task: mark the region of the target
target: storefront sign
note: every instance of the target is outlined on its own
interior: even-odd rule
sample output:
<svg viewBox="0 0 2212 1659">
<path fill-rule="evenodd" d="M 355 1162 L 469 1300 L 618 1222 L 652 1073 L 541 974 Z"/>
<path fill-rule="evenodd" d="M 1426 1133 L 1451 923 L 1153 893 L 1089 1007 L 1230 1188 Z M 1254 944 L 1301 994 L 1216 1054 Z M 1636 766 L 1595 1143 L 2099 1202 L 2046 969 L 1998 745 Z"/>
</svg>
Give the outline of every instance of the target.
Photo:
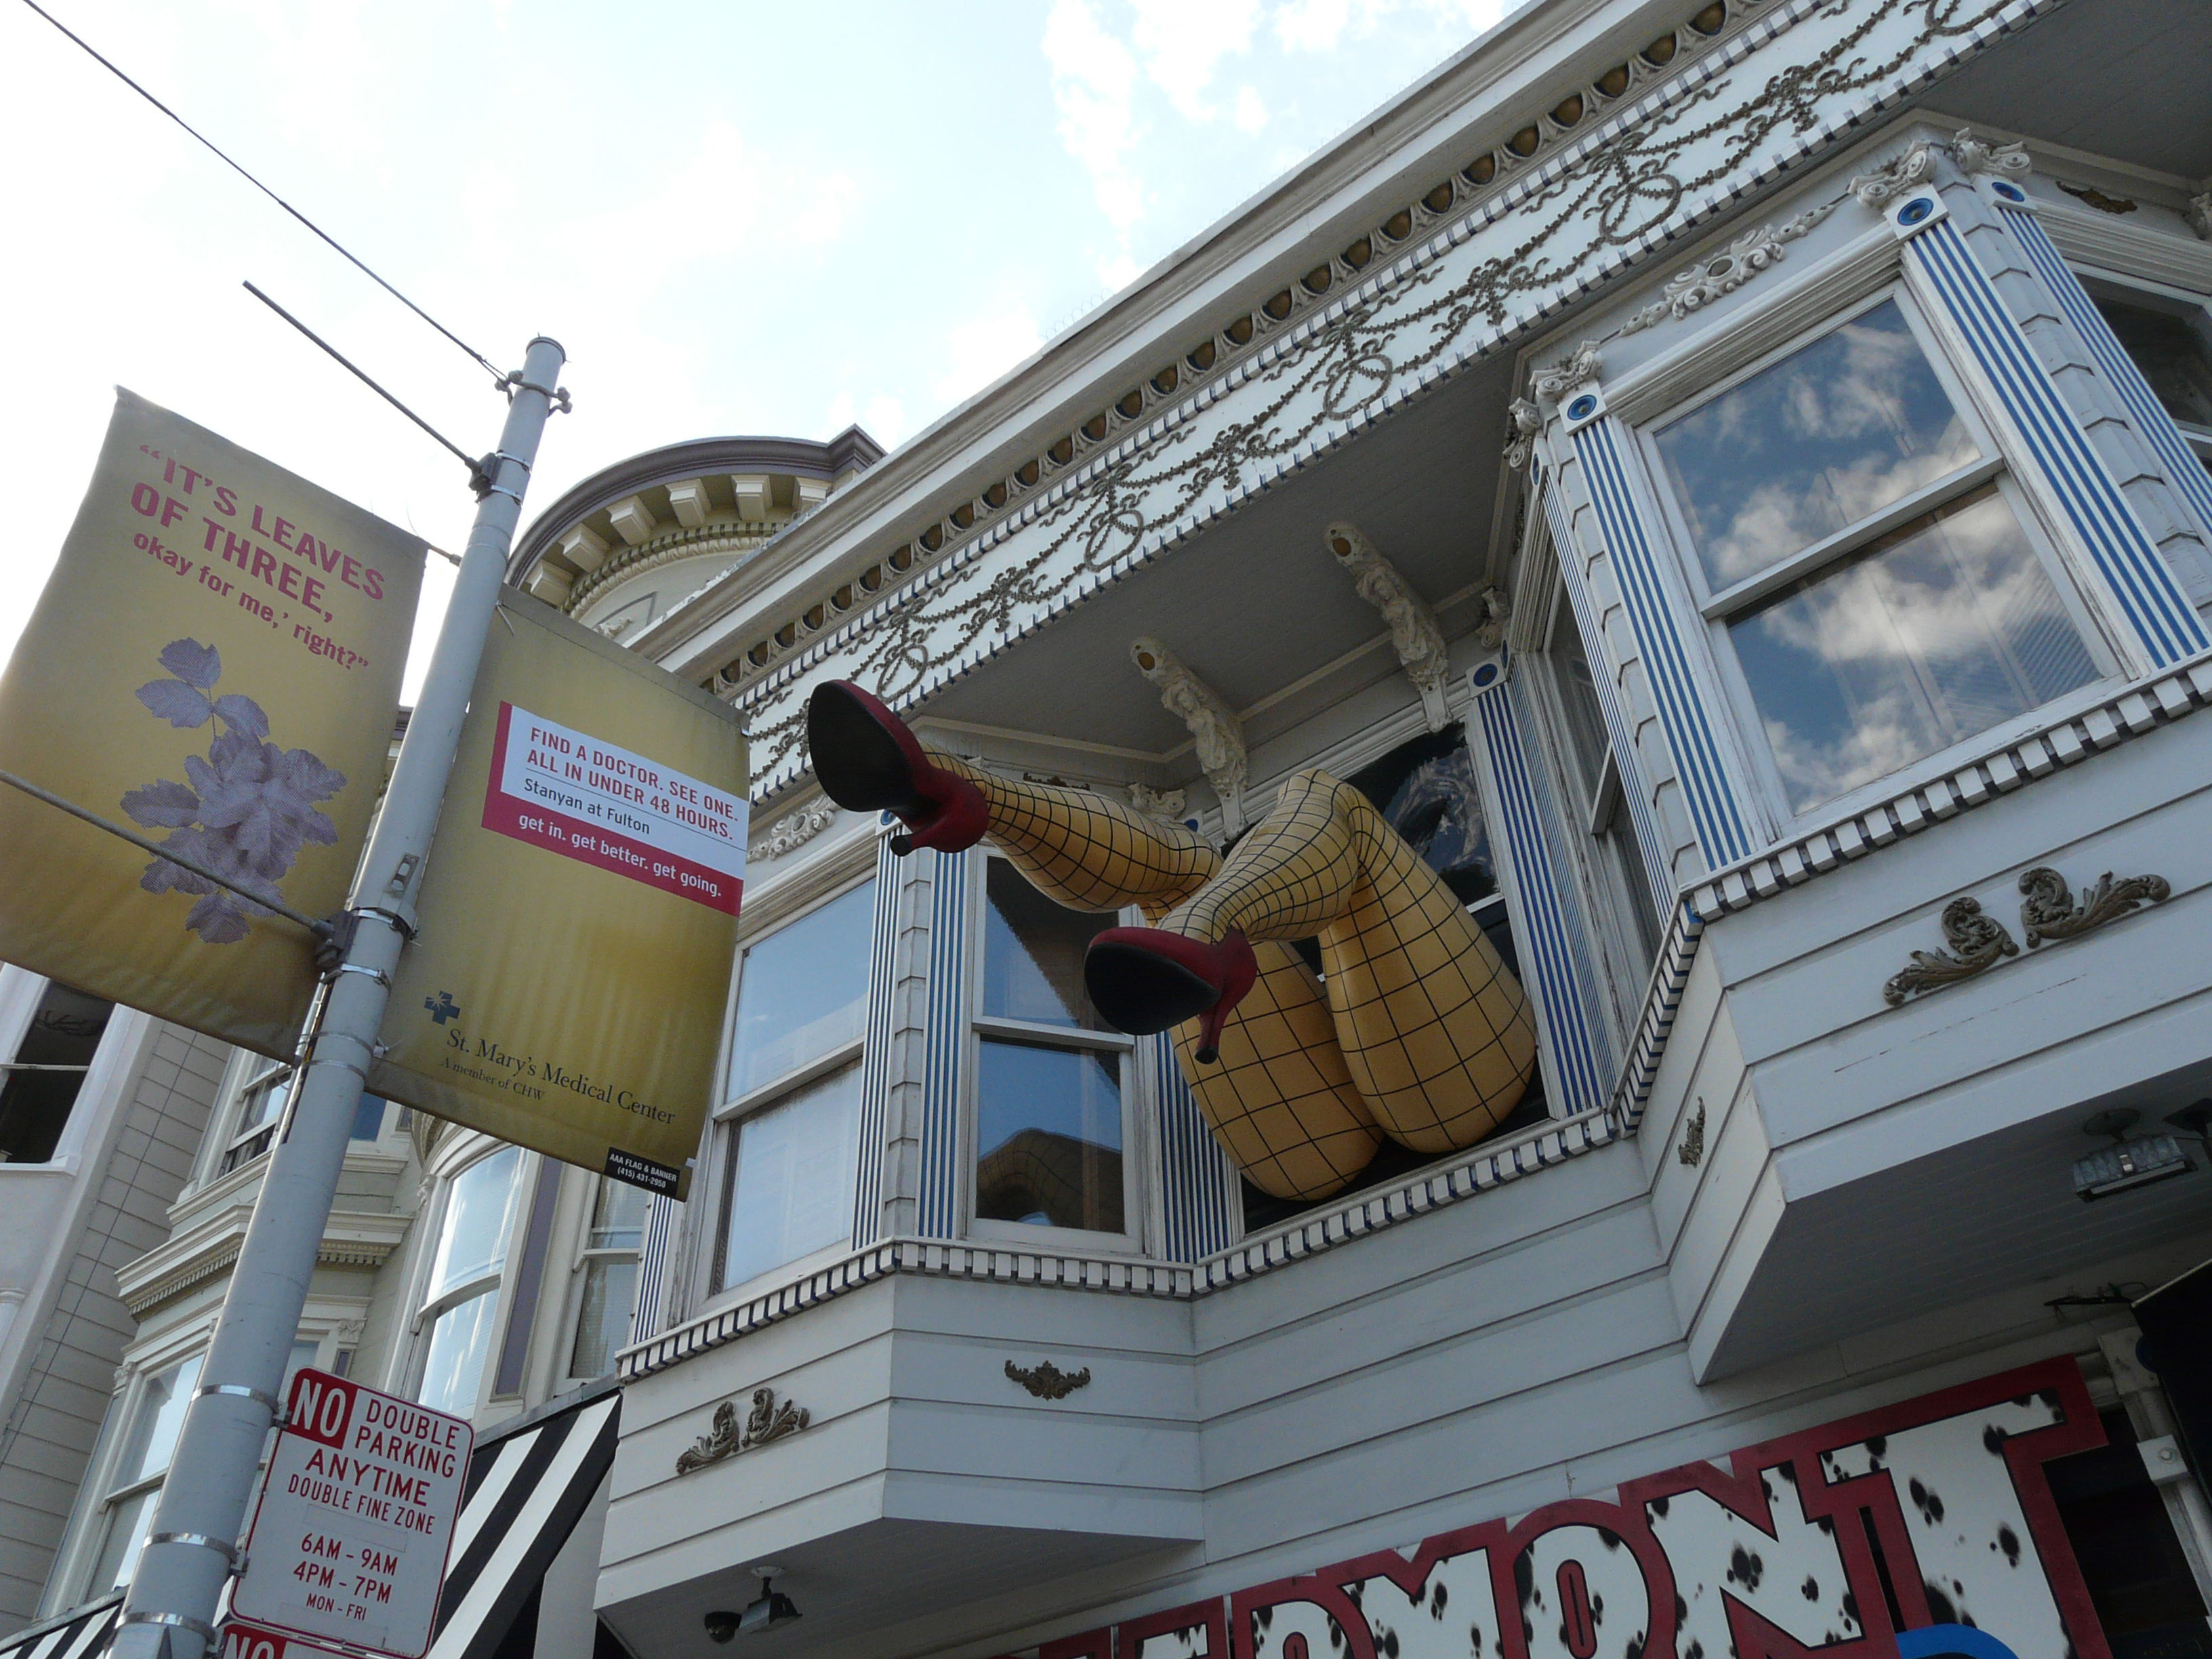
<svg viewBox="0 0 2212 1659">
<path fill-rule="evenodd" d="M 1782 1659 L 1815 1651 L 1831 1659 L 1885 1659 L 1954 1652 L 1989 1659 L 2111 1659 L 2041 1468 L 2045 1461 L 2100 1446 L 2106 1438 L 2074 1361 L 2065 1358 L 1738 1451 L 1723 1466 L 1700 1462 L 1626 1484 L 1611 1498 L 1576 1498 L 1265 1585 L 1044 1645 L 1039 1659 Z"/>
<path fill-rule="evenodd" d="M 733 957 L 747 830 L 746 751 L 733 710 L 531 598 L 508 593 L 490 631 L 421 893 L 419 937 L 403 956 L 369 1086 L 374 1092 L 568 1162 L 682 1198 L 708 1106 Z"/>
<path fill-rule="evenodd" d="M 424 557 L 422 542 L 192 423 L 121 391 L 90 487 L 42 596 L 0 684 L 0 768 L 315 918 L 337 911 L 345 898 L 383 775 Z M 291 1053 L 314 987 L 310 936 L 250 902 L 15 790 L 0 788 L 0 959 L 270 1056 Z"/>
<path fill-rule="evenodd" d="M 428 1648 L 473 1438 L 468 1422 L 318 1370 L 301 1370 L 294 1380 L 246 1546 L 247 1569 L 236 1584 L 232 1609 L 240 1618 L 287 1633 L 330 1639 L 399 1659 L 418 1659 Z"/>
</svg>

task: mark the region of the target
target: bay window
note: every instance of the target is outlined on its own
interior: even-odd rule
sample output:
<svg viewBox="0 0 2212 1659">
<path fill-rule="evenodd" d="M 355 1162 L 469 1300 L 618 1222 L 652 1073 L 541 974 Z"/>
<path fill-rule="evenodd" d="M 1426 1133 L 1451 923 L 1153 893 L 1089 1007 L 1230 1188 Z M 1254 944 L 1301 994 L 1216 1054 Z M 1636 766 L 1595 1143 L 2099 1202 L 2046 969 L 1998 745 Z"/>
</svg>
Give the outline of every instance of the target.
<svg viewBox="0 0 2212 1659">
<path fill-rule="evenodd" d="M 851 1239 L 860 1114 L 861 1062 L 873 918 L 873 880 L 852 888 L 749 945 L 742 951 L 726 1105 L 721 1109 L 724 1218 L 714 1281 L 719 1289 L 735 1286 Z"/>
<path fill-rule="evenodd" d="M 1133 1039 L 1109 1028 L 1088 1000 L 1083 976 L 1084 952 L 1096 933 L 1117 924 L 1117 915 L 1067 910 L 1038 890 L 1005 859 L 988 857 L 983 890 L 982 988 L 976 1015 L 974 1213 L 981 1233 L 1000 1223 L 1118 1235 L 1132 1232 L 1127 1170 L 1127 1061 Z"/>
<path fill-rule="evenodd" d="M 1569 777 L 1568 799 L 1590 842 L 1589 860 L 1603 910 L 1626 921 L 1624 944 L 1633 946 L 1635 970 L 1647 974 L 1659 947 L 1659 913 L 1623 787 L 1623 769 L 1611 738 L 1583 636 L 1563 591 L 1555 605 L 1549 657 L 1556 704 L 1565 734 Z"/>
<path fill-rule="evenodd" d="M 1763 743 L 1751 745 L 1792 816 L 1804 813 L 2051 702 L 2106 672 L 2063 572 L 2038 544 L 1997 448 L 1949 389 L 1899 294 L 1890 293 L 1817 337 L 1728 382 L 1650 430 L 1650 449 L 1665 484 L 1694 597 L 1710 625 L 1723 672 Z"/>
<path fill-rule="evenodd" d="M 2202 300 L 2133 289 L 2100 282 L 2090 289 L 2092 300 L 2124 349 L 2198 457 L 2212 468 L 2212 313 Z"/>
<path fill-rule="evenodd" d="M 269 1152 L 280 1127 L 295 1080 L 295 1071 L 285 1064 L 257 1059 L 237 1097 L 217 1174 L 228 1174 Z M 388 1102 L 364 1092 L 357 1104 L 349 1139 L 374 1142 L 381 1134 Z"/>
</svg>

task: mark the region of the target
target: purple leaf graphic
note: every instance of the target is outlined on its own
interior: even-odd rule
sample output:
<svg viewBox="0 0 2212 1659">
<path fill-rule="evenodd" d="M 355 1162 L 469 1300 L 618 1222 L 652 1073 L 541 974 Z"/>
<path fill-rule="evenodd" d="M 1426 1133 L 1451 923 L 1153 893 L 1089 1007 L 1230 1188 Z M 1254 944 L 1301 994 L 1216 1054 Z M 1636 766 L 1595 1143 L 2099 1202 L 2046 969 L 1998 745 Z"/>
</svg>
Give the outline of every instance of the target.
<svg viewBox="0 0 2212 1659">
<path fill-rule="evenodd" d="M 201 691 L 179 679 L 162 679 L 148 683 L 137 690 L 136 696 L 155 714 L 179 728 L 196 728 L 207 723 L 214 715 L 214 707 Z"/>
<path fill-rule="evenodd" d="M 135 823 L 148 828 L 178 828 L 192 823 L 198 818 L 201 804 L 198 796 L 185 785 L 171 781 L 161 781 L 127 793 L 122 799 L 123 810 Z"/>
<path fill-rule="evenodd" d="M 161 664 L 180 680 L 203 692 L 212 688 L 221 675 L 220 653 L 213 645 L 204 645 L 187 638 L 172 641 L 160 653 Z"/>
<path fill-rule="evenodd" d="M 243 695 L 229 694 L 216 699 L 213 705 L 215 714 L 227 723 L 231 731 L 260 740 L 268 738 L 270 726 L 268 716 L 258 703 Z"/>
<path fill-rule="evenodd" d="M 149 893 L 180 892 L 197 898 L 184 923 L 206 944 L 231 944 L 249 937 L 252 920 L 273 915 L 262 902 L 278 902 L 281 883 L 307 845 L 332 846 L 338 841 L 337 825 L 314 805 L 343 791 L 348 779 L 307 750 L 286 750 L 268 739 L 270 720 L 260 703 L 239 693 L 210 699 L 222 666 L 215 647 L 182 639 L 166 647 L 160 657 L 176 678 L 151 682 L 137 693 L 151 712 L 180 729 L 221 722 L 204 754 L 183 757 L 186 783 L 165 779 L 125 793 L 123 810 L 139 824 L 171 830 L 161 848 L 192 860 L 243 892 L 230 890 L 161 858 L 148 864 L 139 884 Z"/>
</svg>

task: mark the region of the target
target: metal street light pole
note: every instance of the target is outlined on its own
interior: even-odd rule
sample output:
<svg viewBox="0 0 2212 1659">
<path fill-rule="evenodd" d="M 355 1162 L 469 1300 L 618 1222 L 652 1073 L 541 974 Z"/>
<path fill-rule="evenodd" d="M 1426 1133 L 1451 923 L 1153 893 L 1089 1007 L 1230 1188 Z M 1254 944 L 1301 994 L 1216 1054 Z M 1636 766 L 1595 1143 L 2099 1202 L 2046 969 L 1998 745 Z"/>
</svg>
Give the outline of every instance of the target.
<svg viewBox="0 0 2212 1659">
<path fill-rule="evenodd" d="M 528 481 L 565 356 L 557 343 L 541 337 L 531 342 L 472 528 L 442 629 L 348 910 L 351 926 L 309 1049 L 284 1128 L 271 1154 L 214 1334 L 125 1601 L 113 1649 L 119 1659 L 198 1659 L 213 1641 L 218 1599 L 230 1571 L 330 1211 L 398 959 L 414 925 L 414 904 Z"/>
</svg>

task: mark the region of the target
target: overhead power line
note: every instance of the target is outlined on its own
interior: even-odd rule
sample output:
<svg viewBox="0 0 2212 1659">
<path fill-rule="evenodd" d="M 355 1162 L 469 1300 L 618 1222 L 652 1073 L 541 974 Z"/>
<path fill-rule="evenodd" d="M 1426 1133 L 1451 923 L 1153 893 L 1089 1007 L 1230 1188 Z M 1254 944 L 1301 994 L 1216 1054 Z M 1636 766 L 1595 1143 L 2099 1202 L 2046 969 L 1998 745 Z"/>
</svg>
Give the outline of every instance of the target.
<svg viewBox="0 0 2212 1659">
<path fill-rule="evenodd" d="M 489 359 L 455 335 L 239 163 L 115 64 L 39 4 L 37 0 L 23 0 L 24 3 L 175 124 L 295 220 L 483 368 L 504 389 L 507 376 Z"/>
</svg>

